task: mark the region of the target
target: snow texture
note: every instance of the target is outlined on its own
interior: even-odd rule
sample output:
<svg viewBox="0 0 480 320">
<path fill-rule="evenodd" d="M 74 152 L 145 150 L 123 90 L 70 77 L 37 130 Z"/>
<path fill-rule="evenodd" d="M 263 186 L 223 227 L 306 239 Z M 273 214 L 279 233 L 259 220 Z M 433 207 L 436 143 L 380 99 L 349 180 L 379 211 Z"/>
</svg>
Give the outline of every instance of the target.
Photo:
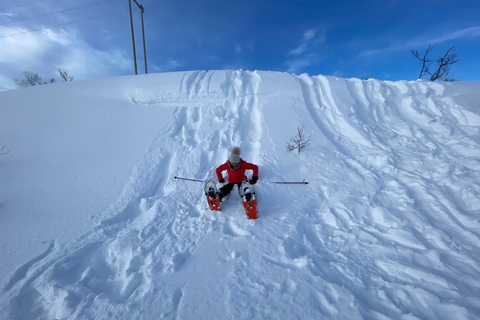
<svg viewBox="0 0 480 320">
<path fill-rule="evenodd" d="M 66 83 L 0 92 L 0 145 L 10 152 L 0 156 L 0 319 L 446 319 L 480 319 L 480 83 L 393 82 L 254 71 L 231 70 L 179 72 Z M 228 159 L 233 146 L 240 146 L 244 160 L 260 165 L 259 181 L 256 186 L 259 220 L 247 220 L 238 193 L 233 191 L 219 213 L 209 211 L 201 183 L 176 180 L 174 176 L 213 180 L 215 168 Z M 286 143 L 302 124 L 313 142 L 299 154 L 286 151 Z M 309 180 L 309 185 L 277 185 L 272 181 L 296 181 Z"/>
</svg>

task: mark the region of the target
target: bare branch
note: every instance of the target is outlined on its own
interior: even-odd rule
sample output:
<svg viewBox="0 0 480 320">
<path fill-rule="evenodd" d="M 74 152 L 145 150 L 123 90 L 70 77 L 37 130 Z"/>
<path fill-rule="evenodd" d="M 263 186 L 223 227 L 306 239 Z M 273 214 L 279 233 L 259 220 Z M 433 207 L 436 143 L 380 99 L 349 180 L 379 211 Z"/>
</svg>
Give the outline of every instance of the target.
<svg viewBox="0 0 480 320">
<path fill-rule="evenodd" d="M 436 60 L 437 65 L 434 72 L 429 71 L 433 60 L 428 58 L 428 54 L 435 48 L 435 45 L 429 45 L 424 54 L 423 57 L 419 54 L 418 50 L 411 50 L 412 55 L 422 62 L 422 67 L 420 72 L 419 79 L 420 79 L 426 74 L 430 74 L 430 81 L 442 80 L 443 81 L 454 81 L 458 79 L 450 75 L 450 67 L 459 61 L 457 54 L 455 51 L 455 47 L 450 47 L 444 55 L 444 56 Z"/>
<path fill-rule="evenodd" d="M 28 71 L 23 71 L 22 73 L 24 77 L 24 79 L 20 80 L 15 79 L 15 83 L 16 83 L 18 87 L 29 87 L 39 85 L 41 85 L 41 77 L 36 73 L 35 73 Z"/>
<path fill-rule="evenodd" d="M 20 80 L 16 79 L 14 80 L 17 86 L 20 88 L 32 87 L 33 86 L 51 83 L 52 83 L 56 82 L 54 78 L 50 78 L 49 80 L 42 80 L 42 78 L 36 73 L 34 73 L 30 71 L 23 71 L 22 73 L 24 77 L 24 79 Z"/>
<path fill-rule="evenodd" d="M 66 82 L 73 81 L 74 77 L 68 75 L 68 71 L 60 68 L 58 70 L 60 76 L 64 82 Z"/>
<path fill-rule="evenodd" d="M 440 80 L 447 81 L 454 81 L 454 78 L 449 74 L 451 65 L 455 64 L 459 61 L 457 53 L 455 51 L 455 47 L 450 47 L 445 54 L 445 55 L 437 60 L 438 66 L 436 71 L 432 75 L 431 73 L 430 81 Z"/>
<path fill-rule="evenodd" d="M 436 45 L 429 45 L 424 54 L 423 57 L 420 57 L 418 50 L 411 50 L 411 52 L 416 58 L 422 62 L 422 67 L 418 79 L 421 79 L 425 73 L 428 73 L 428 68 L 429 66 L 432 62 L 432 60 L 427 58 L 428 54 L 434 49 Z"/>
</svg>

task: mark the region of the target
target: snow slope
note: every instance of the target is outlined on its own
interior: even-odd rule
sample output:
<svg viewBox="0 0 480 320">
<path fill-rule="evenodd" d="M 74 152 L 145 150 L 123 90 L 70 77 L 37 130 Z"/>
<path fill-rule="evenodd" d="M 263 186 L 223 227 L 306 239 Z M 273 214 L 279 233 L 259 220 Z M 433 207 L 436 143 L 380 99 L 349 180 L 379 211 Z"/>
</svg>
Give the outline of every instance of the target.
<svg viewBox="0 0 480 320">
<path fill-rule="evenodd" d="M 478 319 L 480 312 L 480 83 L 389 82 L 254 71 L 231 70 L 170 73 L 50 85 L 0 93 L 0 147 L 5 144 L 10 153 L 0 156 L 0 249 L 0 319 Z M 214 178 L 214 169 L 228 158 L 232 146 L 240 145 L 243 159 L 260 165 L 260 180 L 256 186 L 260 219 L 247 220 L 235 190 L 219 212 L 209 212 L 200 183 L 175 180 L 174 176 L 202 179 Z M 299 154 L 286 152 L 285 144 L 301 124 L 313 142 Z M 309 185 L 277 185 L 271 181 L 290 181 L 308 179 Z"/>
</svg>

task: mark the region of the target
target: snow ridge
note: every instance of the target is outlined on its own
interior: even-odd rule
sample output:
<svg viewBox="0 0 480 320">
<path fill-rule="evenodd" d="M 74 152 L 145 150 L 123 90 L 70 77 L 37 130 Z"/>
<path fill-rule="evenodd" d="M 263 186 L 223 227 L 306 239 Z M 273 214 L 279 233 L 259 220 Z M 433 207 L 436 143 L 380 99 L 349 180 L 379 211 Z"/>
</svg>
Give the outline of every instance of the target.
<svg viewBox="0 0 480 320">
<path fill-rule="evenodd" d="M 199 71 L 149 76 L 152 86 L 134 78 L 122 88 L 123 100 L 133 106 L 172 109 L 171 117 L 133 168 L 119 197 L 105 209 L 93 215 L 100 221 L 93 229 L 73 241 L 60 244 L 53 240 L 46 250 L 12 272 L 1 291 L 0 318 L 11 319 L 447 319 L 475 319 L 480 312 L 480 224 L 477 217 L 480 206 L 480 143 L 479 137 L 480 113 L 457 97 L 456 92 L 466 89 L 459 83 L 388 82 L 255 71 L 229 70 L 225 71 Z M 232 147 L 237 145 L 242 148 L 242 158 L 260 165 L 260 180 L 257 186 L 260 216 L 256 221 L 247 220 L 235 189 L 219 213 L 209 211 L 199 183 L 178 181 L 173 176 L 201 179 L 214 178 L 214 168 L 226 160 Z M 301 123 L 314 138 L 312 145 L 300 154 L 286 153 L 285 142 Z M 279 186 L 268 182 L 278 179 L 291 180 L 305 178 L 311 182 L 306 186 Z M 479 91 L 477 84 L 467 94 Z"/>
</svg>

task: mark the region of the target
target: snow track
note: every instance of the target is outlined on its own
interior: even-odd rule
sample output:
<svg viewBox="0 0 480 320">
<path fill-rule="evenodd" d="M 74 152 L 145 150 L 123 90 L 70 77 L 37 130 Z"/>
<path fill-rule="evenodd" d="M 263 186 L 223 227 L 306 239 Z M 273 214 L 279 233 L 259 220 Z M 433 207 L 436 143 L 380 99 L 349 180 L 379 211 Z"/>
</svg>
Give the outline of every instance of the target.
<svg viewBox="0 0 480 320">
<path fill-rule="evenodd" d="M 480 313 L 480 221 L 479 114 L 452 93 L 458 85 L 416 82 L 386 82 L 252 71 L 233 70 L 229 71 L 199 71 L 152 76 L 153 86 L 128 86 L 123 98 L 133 105 L 173 109 L 168 125 L 162 128 L 135 166 L 117 200 L 99 213 L 90 213 L 101 220 L 97 226 L 74 241 L 60 244 L 53 240 L 46 250 L 13 271 L 2 290 L 0 319 L 475 319 Z M 238 145 L 242 148 L 242 158 L 260 165 L 260 180 L 257 186 L 260 216 L 256 221 L 247 220 L 235 189 L 219 213 L 208 211 L 201 183 L 176 181 L 174 175 L 200 179 L 214 178 L 214 168 L 228 159 L 231 148 Z M 301 123 L 313 138 L 312 144 L 300 154 L 286 153 L 285 142 Z M 293 180 L 305 178 L 311 182 L 306 186 L 277 186 L 267 181 L 279 179 Z"/>
</svg>

